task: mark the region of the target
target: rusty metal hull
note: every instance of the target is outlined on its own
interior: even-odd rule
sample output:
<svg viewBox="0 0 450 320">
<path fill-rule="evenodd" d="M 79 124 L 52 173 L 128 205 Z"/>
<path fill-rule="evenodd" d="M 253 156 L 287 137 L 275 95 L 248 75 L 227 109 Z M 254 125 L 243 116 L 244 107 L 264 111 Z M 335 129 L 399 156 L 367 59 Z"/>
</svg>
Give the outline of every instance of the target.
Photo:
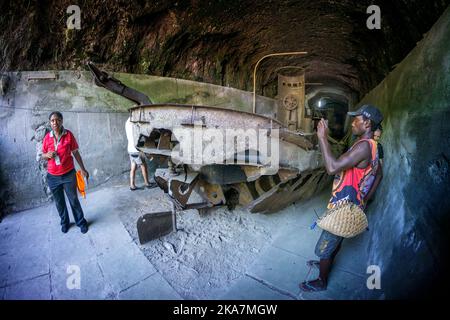
<svg viewBox="0 0 450 320">
<path fill-rule="evenodd" d="M 317 138 L 312 133 L 311 118 L 306 119 L 304 112 L 304 78 L 291 87 L 297 87 L 301 81 L 300 91 L 292 89 L 285 92 L 284 103 L 278 114 L 279 118 L 283 122 L 257 114 L 207 106 L 172 104 L 152 104 L 150 98 L 138 91 L 125 85 L 106 72 L 97 68 L 91 61 L 88 65 L 96 84 L 137 103 L 137 106 L 130 109 L 133 135 L 135 147 L 160 167 L 155 172 L 155 180 L 159 187 L 172 198 L 172 211 L 142 215 L 137 222 L 138 233 L 141 244 L 167 234 L 176 230 L 176 211 L 195 207 L 200 213 L 225 204 L 231 210 L 237 205 L 245 206 L 251 212 L 275 212 L 296 201 L 306 199 L 322 188 L 328 181 L 317 146 Z M 193 204 L 191 197 L 195 193 L 203 199 L 201 203 Z M 336 151 L 340 153 L 339 146 L 335 143 Z"/>
<path fill-rule="evenodd" d="M 181 206 L 186 205 L 191 192 L 195 190 L 210 206 L 226 204 L 232 207 L 237 204 L 245 206 L 252 212 L 275 212 L 296 201 L 309 198 L 329 181 L 324 168 L 321 155 L 314 143 L 314 135 L 300 132 L 290 131 L 278 121 L 261 115 L 225 109 L 204 106 L 169 104 L 154 104 L 134 107 L 130 109 L 134 137 L 137 142 L 136 148 L 142 151 L 150 158 L 157 156 L 167 158 L 172 167 L 165 169 L 157 169 L 155 176 L 158 183 Z M 227 133 L 233 133 L 238 136 L 256 132 L 264 132 L 258 139 L 269 139 L 271 146 L 276 144 L 278 156 L 270 159 L 247 140 L 231 143 L 233 149 L 231 153 L 224 147 L 222 157 L 217 157 L 217 152 L 202 154 L 199 161 L 198 153 L 191 146 L 194 140 L 199 144 L 199 150 L 215 147 L 221 143 L 202 138 L 212 130 L 226 142 Z M 192 150 L 191 157 L 185 157 L 185 152 L 180 150 Z M 186 179 L 194 174 L 197 179 Z"/>
</svg>

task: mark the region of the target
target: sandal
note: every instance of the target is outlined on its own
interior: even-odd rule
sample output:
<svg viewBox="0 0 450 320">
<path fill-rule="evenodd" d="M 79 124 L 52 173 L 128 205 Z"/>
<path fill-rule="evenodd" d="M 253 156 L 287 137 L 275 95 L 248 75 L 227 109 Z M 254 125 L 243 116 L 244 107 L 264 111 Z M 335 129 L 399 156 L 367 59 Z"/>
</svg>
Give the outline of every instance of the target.
<svg viewBox="0 0 450 320">
<path fill-rule="evenodd" d="M 318 279 L 310 281 L 305 281 L 299 284 L 299 287 L 302 291 L 307 292 L 315 292 L 322 291 L 326 290 L 327 286 L 326 285 L 322 280 Z M 321 283 L 320 285 L 318 284 Z"/>
<path fill-rule="evenodd" d="M 152 182 L 145 186 L 147 189 L 151 189 L 157 187 L 157 184 L 154 182 Z"/>
<path fill-rule="evenodd" d="M 138 189 L 137 187 L 132 188 L 131 186 L 130 189 L 132 191 L 134 191 Z"/>
<path fill-rule="evenodd" d="M 306 263 L 307 266 L 311 268 L 314 267 L 318 269 L 320 268 L 320 262 L 317 260 L 308 260 Z"/>
</svg>

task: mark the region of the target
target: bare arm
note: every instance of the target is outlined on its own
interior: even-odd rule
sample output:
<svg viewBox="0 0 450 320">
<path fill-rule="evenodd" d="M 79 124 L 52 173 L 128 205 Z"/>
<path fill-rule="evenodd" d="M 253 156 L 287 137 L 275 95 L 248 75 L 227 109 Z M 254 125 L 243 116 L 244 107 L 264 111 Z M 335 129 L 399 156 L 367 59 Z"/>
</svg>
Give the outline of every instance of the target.
<svg viewBox="0 0 450 320">
<path fill-rule="evenodd" d="M 323 118 L 319 123 L 317 129 L 317 133 L 319 140 L 319 145 L 322 152 L 323 157 L 326 169 L 328 174 L 331 175 L 335 174 L 343 170 L 357 166 L 361 161 L 366 160 L 370 158 L 370 154 L 369 143 L 359 143 L 353 148 L 342 155 L 337 159 L 335 159 L 332 153 L 327 137 L 327 132 L 328 128 Z"/>
<path fill-rule="evenodd" d="M 41 158 L 41 159 L 45 160 L 49 160 L 55 157 L 56 156 L 56 152 L 52 151 L 50 151 L 46 153 L 42 153 Z"/>
<path fill-rule="evenodd" d="M 84 164 L 82 160 L 81 156 L 78 151 L 79 150 L 76 150 L 72 152 L 72 153 L 79 165 L 81 169 L 82 174 L 88 179 L 89 178 L 89 174 L 87 170 L 85 169 Z"/>
<path fill-rule="evenodd" d="M 57 156 L 55 151 L 48 151 L 46 146 L 45 143 L 46 142 L 43 142 L 43 146 L 42 150 L 38 153 L 37 161 L 39 161 L 39 159 L 45 160 L 49 160 Z"/>
</svg>

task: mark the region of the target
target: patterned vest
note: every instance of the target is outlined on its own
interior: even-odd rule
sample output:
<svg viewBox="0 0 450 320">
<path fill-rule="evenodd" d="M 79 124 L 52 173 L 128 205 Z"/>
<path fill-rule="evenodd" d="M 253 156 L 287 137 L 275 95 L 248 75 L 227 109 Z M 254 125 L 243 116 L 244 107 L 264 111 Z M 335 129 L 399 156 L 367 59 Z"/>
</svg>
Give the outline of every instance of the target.
<svg viewBox="0 0 450 320">
<path fill-rule="evenodd" d="M 364 200 L 371 188 L 374 182 L 379 163 L 377 148 L 377 143 L 372 139 L 361 139 L 352 146 L 350 150 L 363 141 L 368 141 L 371 148 L 371 160 L 368 166 L 362 169 L 356 167 L 350 168 L 335 175 L 333 183 L 332 196 L 327 207 L 329 209 L 347 202 L 351 202 L 357 205 L 362 209 L 364 209 Z"/>
</svg>

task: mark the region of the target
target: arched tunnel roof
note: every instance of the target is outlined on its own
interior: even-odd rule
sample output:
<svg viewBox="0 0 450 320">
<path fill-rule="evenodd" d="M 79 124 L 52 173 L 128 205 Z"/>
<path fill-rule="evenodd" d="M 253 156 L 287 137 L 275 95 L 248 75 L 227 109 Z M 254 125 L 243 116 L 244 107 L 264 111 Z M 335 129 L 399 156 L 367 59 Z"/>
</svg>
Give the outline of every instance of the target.
<svg viewBox="0 0 450 320">
<path fill-rule="evenodd" d="M 70 1 L 49 1 L 43 6 L 30 1 L 2 2 L 0 12 L 4 13 L 0 23 L 0 28 L 5 31 L 0 34 L 0 42 L 5 50 L 1 70 L 84 69 L 85 60 L 92 60 L 108 70 L 176 77 L 208 82 L 248 90 L 252 90 L 252 71 L 257 60 L 266 54 L 290 51 L 308 51 L 306 56 L 268 58 L 262 63 L 258 75 L 258 92 L 274 97 L 276 84 L 276 69 L 285 65 L 301 66 L 306 70 L 306 82 L 320 82 L 327 86 L 337 85 L 360 97 L 376 85 L 422 38 L 448 5 L 450 1 L 414 1 L 398 0 L 394 1 L 310 0 L 257 0 L 223 0 L 211 1 L 199 0 L 177 1 L 133 1 L 121 3 L 100 1 L 87 1 L 80 5 L 81 15 L 81 30 L 68 30 L 65 22 L 70 15 L 66 11 Z M 366 23 L 372 12 L 367 14 L 367 8 L 373 4 L 378 5 L 381 12 L 381 29 L 368 30 Z"/>
</svg>

